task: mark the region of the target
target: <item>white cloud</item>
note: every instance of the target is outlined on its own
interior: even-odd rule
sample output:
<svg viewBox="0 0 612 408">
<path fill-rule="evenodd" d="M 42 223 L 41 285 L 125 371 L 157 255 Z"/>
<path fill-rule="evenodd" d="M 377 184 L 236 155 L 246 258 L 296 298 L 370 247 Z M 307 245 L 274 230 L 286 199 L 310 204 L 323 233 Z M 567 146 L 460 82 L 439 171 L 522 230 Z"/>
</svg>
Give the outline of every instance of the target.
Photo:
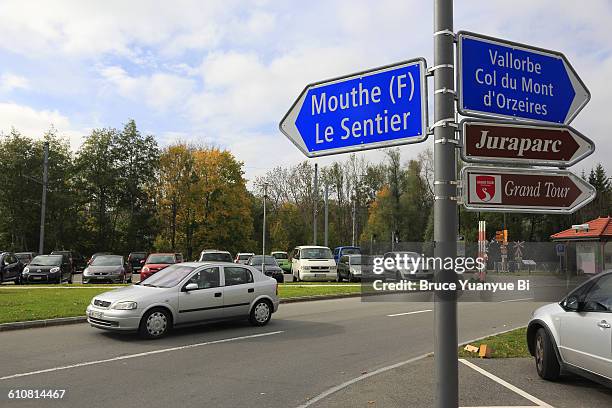
<svg viewBox="0 0 612 408">
<path fill-rule="evenodd" d="M 7 134 L 14 128 L 24 135 L 36 139 L 40 139 L 52 126 L 57 130 L 59 134 L 68 138 L 73 149 L 76 149 L 82 142 L 82 138 L 85 132 L 75 129 L 68 118 L 56 110 L 37 110 L 27 106 L 11 102 L 0 103 L 0 132 Z"/>
<path fill-rule="evenodd" d="M 136 76 L 131 76 L 122 68 L 118 66 L 110 66 L 101 69 L 100 73 L 106 80 L 111 88 L 107 88 L 107 92 L 116 92 L 120 95 L 126 98 L 134 101 L 143 102 L 149 106 L 157 110 L 164 110 L 176 105 L 180 105 L 189 94 L 194 86 L 193 81 L 176 75 L 164 73 L 155 73 L 150 75 Z"/>
<path fill-rule="evenodd" d="M 7 72 L 4 72 L 0 77 L 0 90 L 6 92 L 11 91 L 15 89 L 28 89 L 30 86 L 28 79 L 22 76 Z"/>
</svg>

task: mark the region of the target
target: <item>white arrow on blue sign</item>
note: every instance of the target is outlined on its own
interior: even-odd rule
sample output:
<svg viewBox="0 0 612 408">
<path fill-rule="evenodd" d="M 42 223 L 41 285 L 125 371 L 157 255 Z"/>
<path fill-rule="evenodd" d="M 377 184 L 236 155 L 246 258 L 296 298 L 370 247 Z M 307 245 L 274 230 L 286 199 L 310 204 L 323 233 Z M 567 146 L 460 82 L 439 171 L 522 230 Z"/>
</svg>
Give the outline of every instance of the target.
<svg viewBox="0 0 612 408">
<path fill-rule="evenodd" d="M 280 123 L 279 128 L 307 157 L 314 157 L 419 142 L 427 139 L 427 108 L 426 63 L 423 58 L 408 61 L 325 81 L 308 85 L 300 95 Z"/>
<path fill-rule="evenodd" d="M 590 93 L 565 56 L 560 53 L 472 33 L 460 31 L 457 35 L 458 39 L 458 74 L 459 112 L 465 116 L 508 118 L 558 124 L 569 124 L 590 99 Z"/>
</svg>

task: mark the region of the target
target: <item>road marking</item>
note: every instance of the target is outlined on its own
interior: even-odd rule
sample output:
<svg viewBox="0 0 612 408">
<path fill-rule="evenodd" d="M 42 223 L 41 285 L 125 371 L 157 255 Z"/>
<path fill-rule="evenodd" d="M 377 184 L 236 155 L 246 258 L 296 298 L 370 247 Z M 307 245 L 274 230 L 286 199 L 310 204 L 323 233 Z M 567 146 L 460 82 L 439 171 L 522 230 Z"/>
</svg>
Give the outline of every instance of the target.
<svg viewBox="0 0 612 408">
<path fill-rule="evenodd" d="M 402 366 L 410 363 L 415 362 L 426 357 L 432 353 L 428 353 L 388 366 L 384 367 L 352 379 L 329 389 L 304 403 L 296 408 L 304 408 L 308 407 L 317 402 L 336 392 L 353 384 L 362 380 L 370 377 Z"/>
<path fill-rule="evenodd" d="M 535 298 L 522 298 L 518 299 L 512 299 L 500 301 L 498 303 L 516 302 L 523 301 L 533 300 Z"/>
<path fill-rule="evenodd" d="M 392 314 L 387 315 L 387 317 L 392 317 L 408 315 L 424 313 L 433 311 L 432 309 L 429 309 L 425 310 L 421 310 L 417 311 L 407 312 Z"/>
<path fill-rule="evenodd" d="M 5 380 L 34 375 L 82 367 L 135 358 L 181 350 L 210 345 L 230 342 L 240 340 L 262 337 L 283 333 L 285 331 L 274 331 L 265 333 L 243 336 L 224 339 L 205 342 L 169 348 L 134 354 L 115 357 L 107 359 L 86 362 L 40 370 L 29 372 L 16 374 L 0 377 L 0 380 Z"/>
<path fill-rule="evenodd" d="M 433 353 L 427 353 L 404 361 L 380 368 L 376 370 L 354 378 L 343 383 L 328 389 L 322 393 L 314 397 L 296 408 L 305 408 L 359 381 L 370 377 L 420 360 L 429 356 L 433 356 Z M 458 347 L 463 345 L 483 339 L 490 336 L 495 336 L 518 328 L 492 333 L 485 336 L 470 340 L 467 342 L 458 344 Z M 553 408 L 548 405 L 544 408 Z M 497 408 L 505 408 L 503 407 L 494 407 Z M 512 407 L 515 408 L 522 408 L 520 407 Z M 521 326 L 520 328 L 525 326 Z M 541 408 L 545 407 L 537 407 Z"/>
<path fill-rule="evenodd" d="M 553 408 L 552 406 L 521 389 L 511 384 L 489 372 L 478 366 L 464 359 L 459 359 L 460 362 L 501 385 L 505 387 L 526 399 L 538 405 L 538 407 L 545 408 Z"/>
</svg>

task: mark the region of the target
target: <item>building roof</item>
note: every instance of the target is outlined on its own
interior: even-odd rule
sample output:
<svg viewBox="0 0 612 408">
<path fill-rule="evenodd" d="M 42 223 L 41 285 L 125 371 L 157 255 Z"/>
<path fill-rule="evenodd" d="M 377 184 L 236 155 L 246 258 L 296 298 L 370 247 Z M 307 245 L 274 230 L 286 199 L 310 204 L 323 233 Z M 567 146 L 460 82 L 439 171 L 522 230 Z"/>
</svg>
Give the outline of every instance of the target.
<svg viewBox="0 0 612 408">
<path fill-rule="evenodd" d="M 608 239 L 612 240 L 612 217 L 608 216 L 606 217 L 600 217 L 587 222 L 588 226 L 588 230 L 583 230 L 567 229 L 558 233 L 551 235 L 551 240 L 564 240 L 571 239 L 569 240 L 591 239 Z"/>
</svg>

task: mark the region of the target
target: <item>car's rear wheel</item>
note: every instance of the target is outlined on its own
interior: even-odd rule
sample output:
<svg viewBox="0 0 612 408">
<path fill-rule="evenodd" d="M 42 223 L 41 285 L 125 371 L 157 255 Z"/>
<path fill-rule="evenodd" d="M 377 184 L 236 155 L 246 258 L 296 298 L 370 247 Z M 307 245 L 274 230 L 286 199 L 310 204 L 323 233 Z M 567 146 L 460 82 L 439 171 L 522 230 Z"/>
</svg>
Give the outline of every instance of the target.
<svg viewBox="0 0 612 408">
<path fill-rule="evenodd" d="M 250 323 L 255 326 L 262 326 L 266 325 L 269 321 L 271 317 L 272 313 L 272 308 L 269 302 L 264 300 L 260 300 L 254 305 L 251 311 L 249 318 Z"/>
<path fill-rule="evenodd" d="M 139 333 L 142 337 L 151 339 L 156 338 L 161 338 L 167 334 L 171 326 L 171 317 L 168 311 L 163 309 L 153 309 L 149 311 L 142 317 L 139 328 Z"/>
<path fill-rule="evenodd" d="M 560 366 L 556 356 L 552 342 L 552 340 L 544 328 L 540 328 L 536 333 L 534 341 L 534 355 L 538 374 L 541 378 L 552 381 L 558 379 L 560 374 Z"/>
</svg>

